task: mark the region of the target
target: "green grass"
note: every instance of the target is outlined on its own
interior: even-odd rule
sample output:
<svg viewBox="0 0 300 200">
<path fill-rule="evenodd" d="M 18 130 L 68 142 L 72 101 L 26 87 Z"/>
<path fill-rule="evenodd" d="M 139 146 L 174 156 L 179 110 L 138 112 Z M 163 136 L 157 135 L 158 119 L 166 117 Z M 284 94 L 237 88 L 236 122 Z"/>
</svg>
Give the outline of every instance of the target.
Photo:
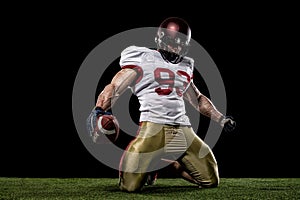
<svg viewBox="0 0 300 200">
<path fill-rule="evenodd" d="M 65 200 L 70 199 L 74 200 L 79 199 L 96 200 L 109 199 L 129 199 L 133 200 L 138 199 L 193 199 L 251 199 L 300 199 L 300 178 L 221 178 L 219 187 L 210 189 L 199 189 L 192 184 L 179 178 L 173 179 L 158 179 L 155 185 L 144 187 L 143 191 L 139 193 L 131 193 L 121 192 L 118 187 L 118 179 L 114 178 L 6 178 L 2 177 L 0 180 L 0 200 L 19 199 L 34 199 L 39 200 L 50 199 Z"/>
</svg>

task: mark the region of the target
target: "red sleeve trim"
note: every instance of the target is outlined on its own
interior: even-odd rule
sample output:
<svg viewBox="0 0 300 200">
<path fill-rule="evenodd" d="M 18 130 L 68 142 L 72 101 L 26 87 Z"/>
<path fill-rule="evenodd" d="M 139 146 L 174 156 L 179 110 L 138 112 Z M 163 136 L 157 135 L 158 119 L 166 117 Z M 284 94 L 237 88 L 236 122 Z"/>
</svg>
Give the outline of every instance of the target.
<svg viewBox="0 0 300 200">
<path fill-rule="evenodd" d="M 126 65 L 121 67 L 123 69 L 124 69 L 128 68 L 133 69 L 139 66 L 135 65 Z"/>
<path fill-rule="evenodd" d="M 143 71 L 141 67 L 136 65 L 127 65 L 120 67 L 123 69 L 128 69 L 128 68 L 130 69 L 134 69 L 138 74 L 137 78 L 135 82 L 135 84 L 139 83 L 141 80 L 143 76 Z"/>
</svg>

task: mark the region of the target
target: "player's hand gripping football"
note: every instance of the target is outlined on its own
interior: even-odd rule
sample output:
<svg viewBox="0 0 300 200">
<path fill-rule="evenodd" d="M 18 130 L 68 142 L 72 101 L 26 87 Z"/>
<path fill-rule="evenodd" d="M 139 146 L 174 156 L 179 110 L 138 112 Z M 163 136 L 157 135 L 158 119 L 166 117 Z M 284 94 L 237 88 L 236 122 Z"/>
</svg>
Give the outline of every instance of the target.
<svg viewBox="0 0 300 200">
<path fill-rule="evenodd" d="M 111 115 L 111 113 L 110 112 L 106 112 L 102 109 L 99 107 L 95 107 L 90 114 L 87 119 L 86 124 L 88 132 L 90 136 L 93 136 L 95 132 L 96 132 L 98 128 L 97 127 L 97 123 L 100 116 L 105 115 Z"/>
<path fill-rule="evenodd" d="M 234 121 L 233 117 L 229 116 L 224 116 L 220 121 L 220 125 L 223 127 L 224 131 L 228 133 L 233 131 L 234 130 L 236 126 L 236 122 Z"/>
</svg>

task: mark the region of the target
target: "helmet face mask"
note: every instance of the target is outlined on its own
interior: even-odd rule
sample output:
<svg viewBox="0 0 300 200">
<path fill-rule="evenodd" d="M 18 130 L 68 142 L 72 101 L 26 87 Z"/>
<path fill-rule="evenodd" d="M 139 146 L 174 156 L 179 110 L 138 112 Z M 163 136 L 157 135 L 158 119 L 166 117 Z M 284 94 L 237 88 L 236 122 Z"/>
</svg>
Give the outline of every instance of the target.
<svg viewBox="0 0 300 200">
<path fill-rule="evenodd" d="M 155 42 L 157 43 L 157 48 L 162 54 L 164 58 L 165 59 L 172 63 L 176 63 L 180 62 L 183 57 L 188 53 L 188 51 L 190 44 L 191 35 L 191 31 L 188 24 L 182 19 L 175 17 L 171 17 L 163 21 L 158 29 L 157 34 L 155 38 Z"/>
</svg>

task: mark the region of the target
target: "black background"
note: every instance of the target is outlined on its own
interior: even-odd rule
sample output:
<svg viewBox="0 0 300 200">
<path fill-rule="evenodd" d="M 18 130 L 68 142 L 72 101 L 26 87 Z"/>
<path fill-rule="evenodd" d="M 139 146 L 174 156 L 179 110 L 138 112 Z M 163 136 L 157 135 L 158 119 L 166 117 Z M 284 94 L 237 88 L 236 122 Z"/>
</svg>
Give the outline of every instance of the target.
<svg viewBox="0 0 300 200">
<path fill-rule="evenodd" d="M 299 149 L 297 139 L 297 107 L 295 96 L 298 91 L 295 87 L 298 81 L 294 72 L 296 65 L 292 60 L 296 53 L 292 49 L 295 44 L 292 38 L 295 29 L 293 12 L 289 12 L 289 7 L 273 10 L 266 7 L 252 7 L 236 9 L 225 9 L 220 12 L 211 7 L 199 7 L 199 11 L 173 12 L 158 10 L 139 12 L 135 9 L 121 13 L 105 6 L 74 9 L 67 7 L 41 5 L 38 9 L 26 9 L 11 7 L 13 11 L 6 15 L 3 31 L 2 96 L 2 113 L 3 119 L 1 137 L 1 167 L 0 176 L 27 177 L 118 177 L 118 172 L 103 165 L 86 150 L 77 134 L 73 120 L 72 109 L 72 90 L 77 71 L 85 58 L 102 41 L 119 32 L 138 27 L 157 27 L 166 17 L 175 16 L 184 18 L 191 26 L 192 36 L 210 55 L 216 64 L 223 78 L 227 94 L 227 114 L 233 116 L 237 122 L 237 128 L 233 134 L 222 134 L 218 142 L 213 149 L 219 164 L 221 177 L 299 177 L 299 165 L 297 161 Z"/>
</svg>

